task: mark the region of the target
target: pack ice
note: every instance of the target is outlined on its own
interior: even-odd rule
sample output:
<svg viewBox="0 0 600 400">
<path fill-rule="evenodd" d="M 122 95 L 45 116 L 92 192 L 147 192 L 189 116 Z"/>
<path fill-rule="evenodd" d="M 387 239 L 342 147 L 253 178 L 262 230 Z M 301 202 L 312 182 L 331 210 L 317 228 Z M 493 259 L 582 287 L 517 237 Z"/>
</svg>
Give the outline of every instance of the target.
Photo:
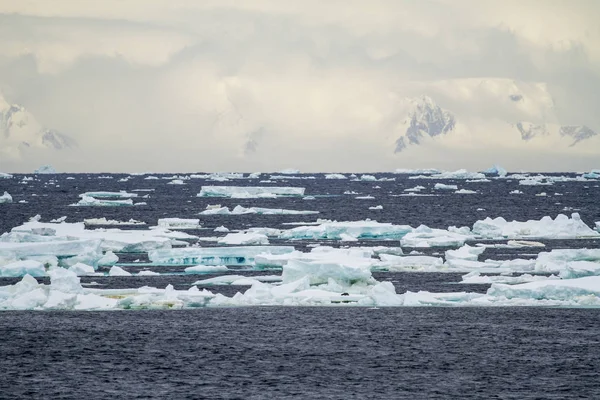
<svg viewBox="0 0 600 400">
<path fill-rule="evenodd" d="M 318 214 L 318 211 L 297 210 L 277 209 L 254 207 L 247 208 L 237 205 L 231 210 L 227 207 L 214 207 L 208 206 L 206 210 L 199 213 L 202 215 L 239 215 L 250 214 L 273 215 L 303 215 Z"/>
<path fill-rule="evenodd" d="M 197 196 L 200 197 L 213 197 L 244 198 L 274 198 L 284 196 L 303 196 L 306 188 L 300 187 L 257 187 L 245 186 L 241 187 L 233 186 L 202 186 L 200 191 Z"/>
</svg>

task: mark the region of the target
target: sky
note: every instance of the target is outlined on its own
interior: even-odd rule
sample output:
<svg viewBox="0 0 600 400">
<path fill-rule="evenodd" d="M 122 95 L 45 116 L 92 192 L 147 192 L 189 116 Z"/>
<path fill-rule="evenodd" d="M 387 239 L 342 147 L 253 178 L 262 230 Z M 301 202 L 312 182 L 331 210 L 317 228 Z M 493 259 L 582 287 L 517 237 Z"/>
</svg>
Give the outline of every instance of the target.
<svg viewBox="0 0 600 400">
<path fill-rule="evenodd" d="M 8 103 L 23 104 L 39 124 L 70 136 L 78 142 L 77 149 L 57 151 L 11 147 L 0 139 L 0 171 L 28 172 L 45 163 L 65 172 L 275 171 L 290 167 L 306 171 L 392 171 L 397 168 L 485 169 L 497 163 L 512 171 L 578 171 L 600 168 L 600 135 L 573 146 L 557 132 L 561 125 L 584 125 L 600 133 L 600 2 L 595 0 L 507 0 L 324 0 L 285 1 L 277 0 L 115 0 L 93 1 L 67 0 L 0 0 L 0 94 Z M 457 117 L 455 131 L 395 154 L 395 141 L 406 132 L 408 115 L 423 95 Z M 514 124 L 522 121 L 547 127 L 548 135 L 524 142 Z M 523 98 L 518 103 L 509 99 L 515 93 Z"/>
</svg>

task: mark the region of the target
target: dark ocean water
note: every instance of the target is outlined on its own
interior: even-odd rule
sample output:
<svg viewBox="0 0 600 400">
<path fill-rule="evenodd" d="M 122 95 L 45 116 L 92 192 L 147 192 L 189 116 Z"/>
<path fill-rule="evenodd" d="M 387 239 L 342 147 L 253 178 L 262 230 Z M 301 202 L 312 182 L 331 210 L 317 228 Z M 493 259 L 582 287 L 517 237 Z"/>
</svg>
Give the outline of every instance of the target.
<svg viewBox="0 0 600 400">
<path fill-rule="evenodd" d="M 400 308 L 396 309 L 261 307 L 167 311 L 64 312 L 0 312 L 0 399 L 33 398 L 70 399 L 94 398 L 227 399 L 295 398 L 326 399 L 469 398 L 527 399 L 600 398 L 600 357 L 596 350 L 600 336 L 600 312 L 596 309 L 509 308 Z M 478 190 L 476 195 L 462 195 L 432 190 L 437 180 L 415 180 L 387 173 L 375 176 L 396 177 L 396 182 L 358 182 L 316 179 L 282 181 L 260 184 L 258 180 L 219 182 L 191 179 L 184 185 L 168 185 L 169 179 L 149 180 L 134 175 L 126 182 L 117 182 L 128 175 L 109 174 L 113 179 L 99 178 L 107 175 L 41 175 L 23 185 L 23 175 L 0 181 L 0 192 L 9 191 L 15 203 L 0 205 L 0 234 L 40 213 L 43 221 L 68 215 L 67 223 L 102 217 L 119 220 L 138 219 L 153 225 L 162 217 L 195 218 L 209 204 L 253 206 L 321 211 L 319 215 L 295 216 L 200 216 L 204 229 L 189 232 L 201 236 L 216 236 L 212 229 L 223 224 L 231 229 L 257 227 L 289 228 L 284 223 L 324 218 L 342 220 L 374 219 L 378 221 L 443 228 L 468 225 L 487 216 L 524 220 L 577 211 L 589 226 L 600 220 L 600 190 L 598 182 L 568 182 L 536 187 L 519 186 L 515 180 L 480 183 L 441 181 L 463 189 Z M 209 199 L 195 197 L 202 185 L 252 185 L 301 186 L 317 199 Z M 376 273 L 377 280 L 392 280 L 399 294 L 409 290 L 486 292 L 487 285 L 459 285 L 460 274 Z M 165 275 L 157 277 L 83 277 L 82 283 L 97 282 L 100 289 L 146 286 L 188 288 L 194 281 L 215 275 Z M 70 207 L 84 191 L 154 189 L 149 192 L 137 192 L 148 205 L 129 207 Z M 535 257 L 539 249 L 486 249 L 483 258 L 503 259 Z M 547 248 L 599 248 L 600 240 L 545 241 Z M 427 187 L 421 192 L 438 196 L 396 197 L 406 189 L 418 185 Z M 338 242 L 313 241 L 270 243 L 291 244 L 306 252 L 306 244 L 342 245 Z M 221 286 L 208 289 L 230 296 L 246 287 Z M 120 255 L 121 262 L 145 261 L 145 254 Z M 343 245 L 399 245 L 397 241 L 343 243 Z M 376 197 L 372 200 L 360 200 L 343 192 L 349 190 Z M 181 272 L 181 267 L 152 267 L 158 272 Z M 246 275 L 280 274 L 276 272 L 231 271 Z M 0 286 L 15 283 L 18 279 L 0 278 Z M 423 253 L 443 255 L 443 249 L 425 249 Z M 524 191 L 524 195 L 508 195 L 514 188 Z M 124 267 L 134 273 L 144 267 Z M 384 210 L 367 209 L 380 203 Z"/>
</svg>

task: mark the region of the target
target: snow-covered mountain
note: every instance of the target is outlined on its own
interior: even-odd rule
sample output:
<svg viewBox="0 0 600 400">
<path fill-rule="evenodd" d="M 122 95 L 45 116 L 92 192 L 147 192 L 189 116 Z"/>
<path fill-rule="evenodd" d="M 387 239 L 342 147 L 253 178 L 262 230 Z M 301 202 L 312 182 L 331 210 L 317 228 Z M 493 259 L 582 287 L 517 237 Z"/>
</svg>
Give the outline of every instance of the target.
<svg viewBox="0 0 600 400">
<path fill-rule="evenodd" d="M 539 99 L 534 96 L 518 93 L 518 86 L 511 82 L 511 94 L 494 98 L 489 92 L 481 89 L 482 83 L 468 100 L 460 99 L 456 104 L 458 112 L 441 108 L 432 97 L 424 96 L 405 100 L 408 107 L 402 128 L 402 135 L 396 139 L 394 152 L 398 153 L 406 150 L 409 146 L 423 144 L 425 140 L 440 140 L 442 136 L 454 137 L 459 129 L 468 131 L 475 135 L 486 134 L 489 126 L 480 125 L 482 121 L 495 121 L 496 134 L 513 138 L 524 145 L 534 140 L 538 144 L 545 141 L 556 143 L 556 139 L 561 139 L 559 146 L 572 147 L 597 135 L 597 132 L 584 125 L 561 125 L 555 114 L 553 101 L 549 98 L 547 92 L 538 89 L 539 93 L 534 93 Z M 482 94 L 481 101 L 487 106 L 483 107 L 478 103 L 476 94 Z M 525 120 L 512 120 L 521 117 L 532 117 L 534 122 Z M 505 82 L 494 82 L 500 86 L 505 86 Z M 459 140 L 469 140 L 467 135 Z M 441 96 L 447 100 L 449 96 Z"/>
<path fill-rule="evenodd" d="M 0 146 L 5 154 L 10 153 L 14 156 L 16 156 L 30 148 L 35 148 L 53 150 L 60 150 L 77 147 L 77 142 L 70 137 L 55 130 L 46 128 L 36 120 L 33 114 L 20 104 L 9 104 L 0 94 Z"/>
<path fill-rule="evenodd" d="M 421 96 L 423 97 L 411 100 L 411 105 L 410 110 L 405 121 L 407 128 L 405 134 L 397 139 L 395 151 L 397 153 L 402 151 L 412 144 L 419 145 L 425 136 L 434 137 L 447 134 L 455 128 L 456 120 L 454 115 L 448 111 L 441 109 L 429 96 Z"/>
</svg>

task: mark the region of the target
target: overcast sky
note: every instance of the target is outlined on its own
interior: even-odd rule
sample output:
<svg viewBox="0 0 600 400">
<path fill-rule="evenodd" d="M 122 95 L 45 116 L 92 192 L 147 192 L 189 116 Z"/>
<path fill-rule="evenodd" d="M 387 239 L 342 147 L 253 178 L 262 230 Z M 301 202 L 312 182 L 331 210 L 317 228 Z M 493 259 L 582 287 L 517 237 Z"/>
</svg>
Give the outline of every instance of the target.
<svg viewBox="0 0 600 400">
<path fill-rule="evenodd" d="M 600 0 L 487 1 L 483 0 L 307 0 L 301 1 L 263 0 L 103 0 L 0 0 L 0 92 L 8 102 L 23 104 L 41 124 L 69 135 L 79 142 L 78 150 L 55 152 L 33 150 L 1 154 L 0 171 L 29 171 L 43 163 L 51 163 L 60 171 L 270 171 L 293 167 L 305 171 L 389 171 L 398 168 L 432 167 L 482 169 L 496 162 L 512 170 L 582 170 L 600 167 L 600 137 L 569 147 L 567 140 L 552 136 L 524 143 L 514 125 L 520 121 L 547 125 L 550 131 L 561 125 L 585 125 L 600 133 Z M 405 120 L 413 98 L 428 94 L 440 107 L 453 113 L 458 121 L 455 132 L 395 155 L 395 142 L 406 130 Z M 518 105 L 508 99 L 513 93 L 524 97 Z"/>
</svg>

